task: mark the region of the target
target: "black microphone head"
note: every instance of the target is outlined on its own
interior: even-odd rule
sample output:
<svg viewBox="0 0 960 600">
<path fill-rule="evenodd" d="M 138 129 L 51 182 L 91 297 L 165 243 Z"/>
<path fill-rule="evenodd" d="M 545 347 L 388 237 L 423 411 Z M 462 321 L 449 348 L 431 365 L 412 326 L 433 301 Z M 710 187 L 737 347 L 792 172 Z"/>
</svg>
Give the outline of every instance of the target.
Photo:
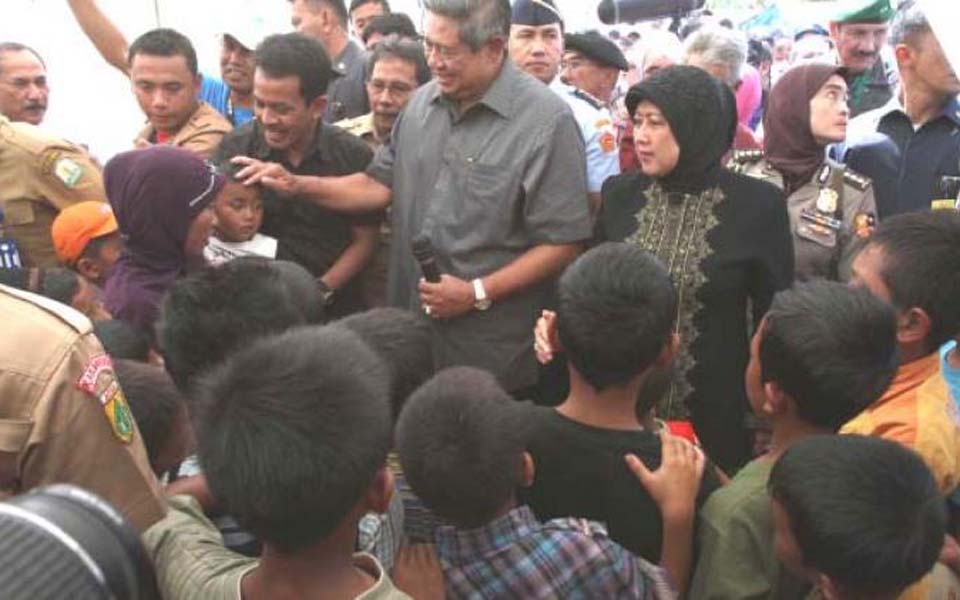
<svg viewBox="0 0 960 600">
<path fill-rule="evenodd" d="M 433 257 L 434 251 L 433 246 L 430 240 L 427 236 L 420 234 L 413 238 L 411 243 L 413 255 L 418 259 L 427 259 Z"/>
</svg>

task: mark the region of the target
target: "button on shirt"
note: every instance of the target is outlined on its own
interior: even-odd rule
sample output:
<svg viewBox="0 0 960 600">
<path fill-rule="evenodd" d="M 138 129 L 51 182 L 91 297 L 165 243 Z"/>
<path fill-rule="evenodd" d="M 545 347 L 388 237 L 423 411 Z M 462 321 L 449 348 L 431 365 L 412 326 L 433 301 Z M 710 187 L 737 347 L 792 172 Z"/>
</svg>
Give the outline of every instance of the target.
<svg viewBox="0 0 960 600">
<path fill-rule="evenodd" d="M 334 61 L 333 70 L 337 78 L 331 81 L 328 90 L 328 101 L 323 120 L 328 123 L 334 123 L 344 119 L 357 117 L 368 113 L 370 109 L 366 86 L 366 70 L 367 54 L 355 42 L 351 41 Z"/>
<path fill-rule="evenodd" d="M 290 260 L 303 266 L 315 276 L 320 277 L 333 265 L 353 240 L 351 227 L 355 225 L 377 225 L 381 218 L 380 212 L 353 217 L 327 210 L 303 198 L 282 198 L 268 190 L 263 190 L 264 219 L 260 232 L 278 240 L 276 258 L 283 260 Z M 318 123 L 313 149 L 305 155 L 303 161 L 297 166 L 290 165 L 280 153 L 267 145 L 259 122 L 251 121 L 226 137 L 218 150 L 218 161 L 225 161 L 237 155 L 245 155 L 260 160 L 280 163 L 290 172 L 298 175 L 321 176 L 341 176 L 363 171 L 370 162 L 372 152 L 363 141 L 337 128 Z M 347 296 L 353 301 L 353 288 Z"/>
<path fill-rule="evenodd" d="M 410 252 L 412 238 L 422 233 L 431 240 L 442 271 L 468 281 L 498 271 L 538 244 L 571 244 L 590 238 L 591 226 L 587 202 L 585 158 L 582 137 L 569 107 L 550 90 L 506 61 L 499 75 L 478 103 L 460 116 L 456 104 L 442 95 L 436 80 L 419 88 L 398 120 L 389 144 L 381 148 L 367 173 L 393 190 L 391 216 L 394 241 L 391 251 L 387 303 L 404 308 L 420 308 L 417 286 L 421 273 Z M 553 283 L 548 281 L 496 302 L 487 312 L 474 311 L 453 320 L 433 322 L 439 366 L 468 365 L 491 370 L 508 389 L 515 390 L 535 383 L 537 370 L 532 351 L 532 331 L 546 291 Z"/>
<path fill-rule="evenodd" d="M 846 157 L 848 166 L 874 180 L 877 198 L 877 205 L 881 219 L 899 213 L 930 209 L 932 201 L 940 197 L 940 183 L 942 176 L 960 176 L 960 104 L 955 97 L 946 105 L 940 115 L 916 129 L 896 97 L 885 106 L 851 121 L 849 136 L 850 146 Z"/>
<path fill-rule="evenodd" d="M 558 79 L 549 87 L 569 105 L 580 128 L 584 139 L 587 164 L 587 185 L 589 193 L 599 193 L 605 180 L 609 177 L 620 174 L 619 153 L 616 129 L 610 111 L 597 100 L 575 88 L 564 85 Z"/>
</svg>

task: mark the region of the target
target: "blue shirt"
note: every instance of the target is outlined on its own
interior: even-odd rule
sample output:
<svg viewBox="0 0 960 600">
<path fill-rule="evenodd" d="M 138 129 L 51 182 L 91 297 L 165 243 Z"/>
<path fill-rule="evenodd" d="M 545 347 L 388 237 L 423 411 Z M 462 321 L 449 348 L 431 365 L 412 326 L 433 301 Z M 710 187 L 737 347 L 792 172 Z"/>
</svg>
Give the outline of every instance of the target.
<svg viewBox="0 0 960 600">
<path fill-rule="evenodd" d="M 950 393 L 955 403 L 960 407 L 960 368 L 956 368 L 951 365 L 948 360 L 948 356 L 953 349 L 957 348 L 957 341 L 950 341 L 941 348 L 941 368 L 942 374 L 946 382 Z"/>
<path fill-rule="evenodd" d="M 254 115 L 252 110 L 233 106 L 230 100 L 230 88 L 221 80 L 212 78 L 206 75 L 202 75 L 202 83 L 200 95 L 200 99 L 208 103 L 229 120 L 235 128 L 253 119 Z"/>
</svg>

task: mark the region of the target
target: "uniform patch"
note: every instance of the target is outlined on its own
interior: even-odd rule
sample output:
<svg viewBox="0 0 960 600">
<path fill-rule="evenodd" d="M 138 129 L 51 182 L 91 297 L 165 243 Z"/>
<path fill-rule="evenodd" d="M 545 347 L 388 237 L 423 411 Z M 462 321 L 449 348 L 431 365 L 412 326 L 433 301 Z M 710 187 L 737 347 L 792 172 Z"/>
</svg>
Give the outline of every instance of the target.
<svg viewBox="0 0 960 600">
<path fill-rule="evenodd" d="M 99 401 L 115 436 L 124 443 L 128 443 L 133 439 L 134 425 L 134 419 L 116 377 L 111 360 L 106 354 L 101 354 L 90 359 L 86 365 L 82 374 L 76 384 L 78 388 Z"/>
<path fill-rule="evenodd" d="M 859 213 L 854 217 L 853 224 L 854 234 L 861 239 L 866 239 L 871 235 L 876 225 L 876 217 L 871 213 Z"/>
<path fill-rule="evenodd" d="M 606 153 L 612 153 L 617 150 L 616 138 L 612 132 L 607 131 L 602 133 L 599 138 L 599 145 L 602 151 Z"/>
<path fill-rule="evenodd" d="M 946 199 L 939 199 L 931 201 L 931 210 L 960 210 L 960 200 Z"/>
<path fill-rule="evenodd" d="M 834 190 L 830 188 L 822 188 L 819 193 L 816 203 L 816 207 L 817 211 L 826 214 L 832 214 L 836 213 L 839 199 L 839 194 Z"/>
<path fill-rule="evenodd" d="M 68 188 L 72 188 L 76 186 L 78 182 L 82 179 L 83 173 L 83 168 L 79 163 L 69 158 L 63 157 L 56 160 L 53 166 L 53 174 L 58 179 Z"/>
</svg>

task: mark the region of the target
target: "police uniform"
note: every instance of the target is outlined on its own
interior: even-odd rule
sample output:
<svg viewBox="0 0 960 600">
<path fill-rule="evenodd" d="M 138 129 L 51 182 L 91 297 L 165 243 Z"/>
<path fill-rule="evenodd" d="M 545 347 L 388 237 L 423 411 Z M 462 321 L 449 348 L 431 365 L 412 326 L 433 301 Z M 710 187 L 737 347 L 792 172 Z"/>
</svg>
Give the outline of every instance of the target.
<svg viewBox="0 0 960 600">
<path fill-rule="evenodd" d="M 65 140 L 46 134 L 42 129 L 26 123 L 13 123 L 0 114 L 0 208 L 3 212 L 3 236 L 11 238 L 17 243 L 23 265 L 29 267 L 52 267 L 58 264 L 50 233 L 51 224 L 61 209 L 77 203 L 92 200 L 104 202 L 106 198 L 100 170 L 85 150 Z"/>
<path fill-rule="evenodd" d="M 70 307 L 28 293 L 0 286 L 0 456 L 0 499 L 53 483 L 72 483 L 91 491 L 109 501 L 141 532 L 164 516 L 165 506 L 155 476 L 151 470 L 141 437 L 116 378 L 109 358 L 92 332 L 92 323 Z"/>
<path fill-rule="evenodd" d="M 606 178 L 620 174 L 619 147 L 616 128 L 610 111 L 600 101 L 581 90 L 558 83 L 550 86 L 570 107 L 581 130 L 585 142 L 588 192 L 599 194 Z"/>
<path fill-rule="evenodd" d="M 791 193 L 787 200 L 795 253 L 795 278 L 800 281 L 818 278 L 844 281 L 850 279 L 853 260 L 857 252 L 864 244 L 876 225 L 876 208 L 872 184 L 869 179 L 829 159 L 811 180 Z M 730 167 L 733 171 L 748 175 L 783 188 L 783 176 L 764 159 L 762 151 L 737 151 L 733 156 Z"/>
<path fill-rule="evenodd" d="M 200 102 L 197 108 L 185 124 L 165 143 L 175 146 L 184 148 L 206 159 L 211 158 L 225 134 L 230 132 L 233 128 L 230 122 L 214 108 L 205 102 Z M 140 133 L 138 138 L 146 140 L 152 143 L 157 143 L 156 131 L 152 124 L 148 124 Z"/>
</svg>

